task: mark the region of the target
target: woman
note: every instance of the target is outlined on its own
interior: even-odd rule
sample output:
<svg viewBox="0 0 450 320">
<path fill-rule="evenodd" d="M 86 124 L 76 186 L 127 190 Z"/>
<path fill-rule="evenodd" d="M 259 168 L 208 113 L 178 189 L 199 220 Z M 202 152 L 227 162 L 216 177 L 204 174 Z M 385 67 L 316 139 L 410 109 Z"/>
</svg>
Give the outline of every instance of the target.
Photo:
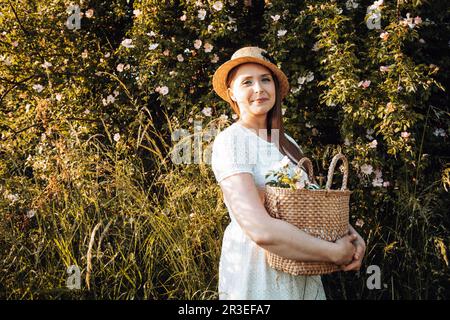
<svg viewBox="0 0 450 320">
<path fill-rule="evenodd" d="M 332 262 L 340 266 L 343 271 L 359 270 L 365 249 L 365 243 L 358 233 L 350 226 L 349 234 L 333 243 L 315 238 L 284 221 L 270 217 L 263 204 L 265 181 L 265 174 L 276 165 L 286 155 L 292 160 L 289 164 L 291 171 L 303 155 L 299 147 L 291 137 L 284 133 L 281 110 L 281 101 L 289 91 L 289 84 L 286 76 L 276 65 L 271 62 L 265 51 L 257 47 L 244 47 L 235 52 L 230 60 L 226 62 L 217 69 L 213 78 L 213 87 L 217 94 L 230 104 L 234 111 L 239 117 L 238 121 L 218 134 L 213 144 L 211 164 L 217 181 L 220 185 L 231 220 L 225 231 L 219 267 L 219 299 L 326 299 L 320 276 L 295 276 L 273 269 L 265 262 L 265 249 L 286 258 L 303 261 L 321 261 Z M 307 177 L 306 173 L 302 172 L 303 182 Z"/>
</svg>

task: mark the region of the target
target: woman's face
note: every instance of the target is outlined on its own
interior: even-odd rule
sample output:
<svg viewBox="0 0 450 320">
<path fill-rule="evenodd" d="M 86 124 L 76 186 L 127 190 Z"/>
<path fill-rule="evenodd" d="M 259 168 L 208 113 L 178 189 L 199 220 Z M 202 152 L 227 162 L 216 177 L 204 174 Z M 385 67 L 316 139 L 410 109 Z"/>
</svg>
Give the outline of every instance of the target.
<svg viewBox="0 0 450 320">
<path fill-rule="evenodd" d="M 252 116 L 265 115 L 274 106 L 276 97 L 275 84 L 273 78 L 269 69 L 259 64 L 251 63 L 247 63 L 239 66 L 229 88 L 231 99 L 235 101 L 240 109 L 241 117 L 247 115 Z"/>
</svg>

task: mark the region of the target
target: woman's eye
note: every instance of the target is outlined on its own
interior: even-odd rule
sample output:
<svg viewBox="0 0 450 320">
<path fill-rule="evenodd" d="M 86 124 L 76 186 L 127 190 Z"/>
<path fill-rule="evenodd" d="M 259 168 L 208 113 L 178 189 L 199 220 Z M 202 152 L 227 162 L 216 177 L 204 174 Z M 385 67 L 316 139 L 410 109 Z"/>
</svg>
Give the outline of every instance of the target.
<svg viewBox="0 0 450 320">
<path fill-rule="evenodd" d="M 271 81 L 271 79 L 269 78 L 265 78 L 262 80 L 266 80 Z"/>
</svg>

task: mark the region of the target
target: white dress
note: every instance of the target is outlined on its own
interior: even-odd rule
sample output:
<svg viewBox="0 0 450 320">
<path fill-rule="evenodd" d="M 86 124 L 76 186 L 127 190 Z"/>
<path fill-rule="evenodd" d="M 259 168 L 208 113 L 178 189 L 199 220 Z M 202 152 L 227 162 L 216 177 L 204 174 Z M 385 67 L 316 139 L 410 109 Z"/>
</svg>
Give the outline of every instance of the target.
<svg viewBox="0 0 450 320">
<path fill-rule="evenodd" d="M 230 299 L 275 300 L 326 300 L 325 294 L 320 276 L 294 276 L 271 268 L 266 262 L 265 251 L 246 235 L 237 222 L 229 205 L 225 199 L 225 204 L 228 210 L 231 221 L 224 233 L 219 268 L 219 299 L 224 300 Z M 218 183 L 227 177 L 239 173 L 247 172 L 252 174 L 258 191 L 262 192 L 265 187 L 265 175 L 267 171 L 273 169 L 283 157 L 275 143 L 271 143 L 258 136 L 256 132 L 237 123 L 233 124 L 219 133 L 215 138 L 212 149 L 211 163 L 214 174 Z M 291 171 L 296 167 L 291 161 L 289 165 Z M 308 179 L 307 174 L 303 172 L 302 180 Z M 292 138 L 286 134 L 286 137 L 298 146 Z"/>
</svg>

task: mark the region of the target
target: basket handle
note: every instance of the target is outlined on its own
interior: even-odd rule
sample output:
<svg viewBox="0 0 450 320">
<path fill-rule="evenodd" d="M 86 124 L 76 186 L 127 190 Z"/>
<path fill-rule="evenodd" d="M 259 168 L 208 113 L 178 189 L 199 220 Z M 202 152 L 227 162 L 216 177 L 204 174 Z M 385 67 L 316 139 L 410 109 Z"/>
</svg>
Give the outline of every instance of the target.
<svg viewBox="0 0 450 320">
<path fill-rule="evenodd" d="M 310 182 L 316 184 L 316 182 L 314 176 L 313 167 L 312 163 L 310 159 L 306 157 L 302 157 L 304 158 L 301 158 L 297 165 L 297 167 L 298 167 L 306 172 L 307 172 L 308 177 Z M 305 166 L 303 166 L 303 163 L 305 163 Z M 306 167 L 306 171 L 305 169 Z"/>
<path fill-rule="evenodd" d="M 348 172 L 348 161 L 346 157 L 341 153 L 337 153 L 333 158 L 329 167 L 327 179 L 326 190 L 330 190 L 333 176 L 335 168 L 337 161 L 341 160 L 343 161 L 344 169 L 344 173 L 341 191 L 343 191 L 347 189 Z"/>
</svg>

